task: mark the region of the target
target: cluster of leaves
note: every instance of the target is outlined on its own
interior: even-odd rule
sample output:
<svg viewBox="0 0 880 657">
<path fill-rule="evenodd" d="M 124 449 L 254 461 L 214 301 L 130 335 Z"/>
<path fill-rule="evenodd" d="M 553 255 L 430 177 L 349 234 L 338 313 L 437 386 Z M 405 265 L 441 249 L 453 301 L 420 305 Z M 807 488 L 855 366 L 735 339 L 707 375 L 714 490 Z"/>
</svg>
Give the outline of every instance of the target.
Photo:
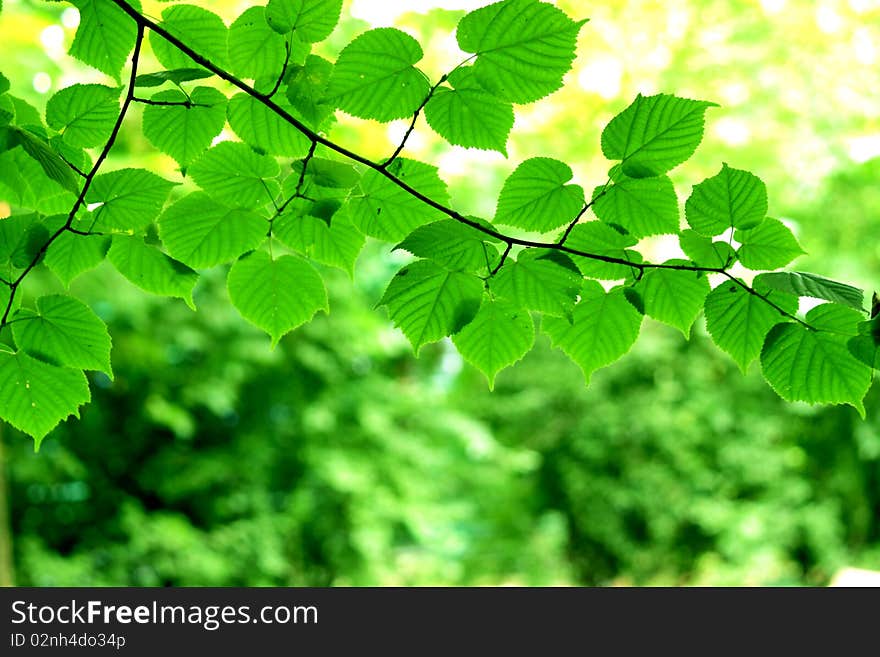
<svg viewBox="0 0 880 657">
<path fill-rule="evenodd" d="M 219 16 L 195 5 L 172 4 L 157 22 L 143 14 L 136 0 L 74 0 L 82 19 L 69 53 L 122 85 L 73 84 L 48 99 L 44 115 L 8 92 L 8 80 L 0 79 L 0 190 L 14 212 L 0 223 L 0 329 L 10 328 L 10 346 L 0 346 L 0 417 L 39 440 L 90 398 L 84 370 L 111 372 L 108 330 L 90 309 L 70 295 L 37 298 L 33 308 L 21 307 L 21 288 L 31 271 L 44 265 L 65 284 L 107 258 L 122 275 L 147 292 L 181 298 L 191 305 L 199 270 L 229 263 L 228 296 L 241 315 L 277 340 L 330 306 L 318 264 L 351 272 L 367 237 L 388 241 L 416 257 L 394 276 L 380 302 L 415 348 L 450 336 L 462 355 L 490 379 L 525 355 L 535 342 L 536 324 L 581 367 L 586 377 L 624 355 L 636 341 L 645 314 L 688 333 L 702 311 L 714 341 L 744 369 L 759 355 L 765 377 L 784 399 L 851 404 L 860 411 L 878 361 L 878 320 L 864 318 L 862 290 L 802 272 L 767 272 L 787 265 L 802 250 L 784 222 L 768 217 L 766 187 L 756 175 L 724 165 L 718 174 L 696 185 L 685 206 L 686 229 L 682 230 L 677 195 L 667 173 L 692 155 L 702 138 L 705 112 L 714 104 L 662 94 L 638 98 L 607 125 L 600 149 L 613 164 L 607 182 L 587 195 L 566 163 L 542 156 L 523 161 L 505 181 L 492 222 L 455 211 L 436 167 L 401 156 L 420 115 L 450 144 L 505 152 L 516 105 L 533 102 L 557 90 L 571 66 L 582 25 L 552 5 L 534 0 L 503 0 L 469 13 L 458 24 L 456 37 L 467 58 L 433 85 L 417 66 L 424 54 L 417 40 L 394 27 L 368 30 L 343 47 L 335 63 L 312 53 L 313 45 L 329 37 L 340 17 L 342 0 L 276 0 L 246 9 L 228 28 Z M 133 103 L 143 103 L 143 136 L 178 162 L 182 180 L 169 181 L 145 169 L 102 170 Z M 407 134 L 387 161 L 372 161 L 329 138 L 336 111 L 381 122 L 412 117 Z M 646 262 L 635 246 L 654 235 L 677 235 L 686 259 Z M 163 71 L 141 72 L 141 50 L 147 37 Z M 797 314 L 799 296 L 826 301 L 802 317 Z M 211 78 L 236 88 L 231 96 L 203 81 Z M 227 124 L 239 140 L 216 142 Z M 128 79 L 121 76 L 131 54 Z"/>
</svg>

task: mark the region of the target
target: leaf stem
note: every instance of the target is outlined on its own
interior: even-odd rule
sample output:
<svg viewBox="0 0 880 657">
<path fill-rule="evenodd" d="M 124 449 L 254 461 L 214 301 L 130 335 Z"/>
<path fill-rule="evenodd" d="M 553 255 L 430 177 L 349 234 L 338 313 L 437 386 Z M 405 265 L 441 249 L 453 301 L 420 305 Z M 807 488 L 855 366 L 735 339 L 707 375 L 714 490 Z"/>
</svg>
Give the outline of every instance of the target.
<svg viewBox="0 0 880 657">
<path fill-rule="evenodd" d="M 35 268 L 51 245 L 64 232 L 70 230 L 77 213 L 84 203 L 88 191 L 95 177 L 106 159 L 116 140 L 128 110 L 134 97 L 135 81 L 144 34 L 145 26 L 139 22 L 132 58 L 131 72 L 127 91 L 118 116 L 108 139 L 89 173 L 85 177 L 83 187 L 73 205 L 63 226 L 56 230 L 39 249 L 29 264 L 10 285 L 10 294 L 0 321 L 0 330 L 7 325 L 10 313 L 19 287 L 30 272 Z"/>
</svg>

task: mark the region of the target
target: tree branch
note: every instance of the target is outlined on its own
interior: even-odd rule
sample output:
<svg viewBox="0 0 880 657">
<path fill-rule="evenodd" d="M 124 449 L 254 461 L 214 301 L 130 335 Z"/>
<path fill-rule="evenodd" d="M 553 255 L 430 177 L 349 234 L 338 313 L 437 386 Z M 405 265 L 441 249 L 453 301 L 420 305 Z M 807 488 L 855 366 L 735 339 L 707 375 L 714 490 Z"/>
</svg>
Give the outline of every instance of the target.
<svg viewBox="0 0 880 657">
<path fill-rule="evenodd" d="M 85 197 L 96 175 L 112 149 L 134 96 L 135 83 L 145 26 L 138 22 L 136 39 L 132 59 L 131 72 L 127 91 L 118 116 L 108 139 L 92 168 L 85 178 L 83 186 L 69 213 L 65 224 L 54 232 L 41 247 L 28 265 L 10 285 L 10 294 L 0 322 L 0 330 L 7 325 L 9 317 L 18 289 L 22 282 L 37 265 L 53 242 L 66 231 L 70 231 L 77 213 L 84 203 Z"/>
<path fill-rule="evenodd" d="M 417 200 L 447 216 L 484 234 L 508 244 L 507 255 L 514 245 L 551 250 L 607 263 L 622 265 L 638 270 L 640 276 L 648 269 L 663 269 L 723 274 L 750 293 L 760 298 L 783 315 L 813 330 L 810 325 L 784 310 L 749 286 L 731 275 L 726 267 L 706 267 L 695 265 L 656 263 L 635 263 L 625 259 L 570 248 L 564 244 L 567 234 L 558 242 L 547 243 L 513 237 L 469 218 L 418 191 L 388 170 L 388 164 L 395 159 L 397 153 L 383 163 L 379 163 L 336 143 L 313 130 L 265 95 L 195 51 L 177 37 L 157 23 L 144 15 L 123 0 L 110 0 L 138 23 L 140 36 L 144 29 L 149 29 L 162 37 L 209 71 L 257 100 L 308 138 L 314 147 L 321 145 L 333 152 L 376 172 Z M 413 126 L 419 113 L 439 86 L 449 76 L 444 76 L 434 87 L 413 117 Z M 582 209 L 579 220 L 598 196 Z M 405 143 L 398 147 L 398 153 Z"/>
</svg>

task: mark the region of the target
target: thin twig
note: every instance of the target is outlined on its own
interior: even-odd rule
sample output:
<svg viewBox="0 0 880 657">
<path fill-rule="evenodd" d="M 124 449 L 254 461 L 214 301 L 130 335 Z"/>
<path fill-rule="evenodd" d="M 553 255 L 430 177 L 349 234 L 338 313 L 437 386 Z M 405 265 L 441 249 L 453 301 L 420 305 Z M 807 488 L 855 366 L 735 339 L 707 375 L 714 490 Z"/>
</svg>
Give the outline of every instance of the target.
<svg viewBox="0 0 880 657">
<path fill-rule="evenodd" d="M 514 245 L 552 250 L 602 262 L 623 265 L 638 270 L 639 276 L 649 269 L 664 269 L 722 274 L 735 281 L 737 285 L 763 300 L 782 314 L 814 330 L 809 324 L 790 314 L 746 284 L 732 276 L 725 267 L 709 267 L 664 263 L 635 263 L 624 259 L 571 248 L 560 242 L 548 243 L 508 236 L 492 227 L 471 219 L 420 192 L 388 170 L 388 166 L 397 156 L 405 144 L 405 139 L 393 156 L 383 163 L 379 163 L 342 146 L 314 131 L 286 110 L 245 82 L 198 53 L 155 21 L 143 15 L 124 0 L 110 0 L 138 23 L 140 35 L 145 27 L 159 35 L 203 67 L 257 100 L 308 138 L 314 146 L 319 144 L 331 151 L 376 172 L 420 202 L 459 222 L 506 243 L 510 250 Z M 420 109 L 430 100 L 431 92 Z M 413 117 L 413 127 L 417 118 L 417 111 Z M 439 88 L 442 80 L 433 89 Z"/>
<path fill-rule="evenodd" d="M 116 140 L 127 112 L 134 97 L 135 79 L 137 75 L 138 65 L 144 34 L 145 26 L 139 22 L 137 26 L 137 34 L 132 59 L 131 73 L 127 92 L 116 121 L 108 139 L 92 168 L 86 177 L 82 189 L 77 197 L 64 225 L 55 231 L 39 249 L 29 264 L 10 285 L 10 294 L 0 322 L 0 330 L 7 325 L 10 313 L 19 287 L 28 274 L 35 268 L 51 245 L 63 233 L 70 230 L 77 213 L 84 202 L 88 191 L 101 166 L 106 159 Z"/>
</svg>

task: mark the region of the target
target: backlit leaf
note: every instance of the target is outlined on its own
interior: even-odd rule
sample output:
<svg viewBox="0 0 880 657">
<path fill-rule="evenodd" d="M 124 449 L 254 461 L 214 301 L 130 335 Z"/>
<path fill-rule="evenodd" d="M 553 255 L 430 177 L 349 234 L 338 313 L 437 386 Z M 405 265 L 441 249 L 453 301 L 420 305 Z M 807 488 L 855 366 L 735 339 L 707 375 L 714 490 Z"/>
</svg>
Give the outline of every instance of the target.
<svg viewBox="0 0 880 657">
<path fill-rule="evenodd" d="M 109 137 L 119 114 L 119 90 L 97 84 L 75 84 L 59 91 L 48 100 L 46 107 L 46 120 L 49 126 L 62 133 L 65 141 L 73 146 L 86 147 L 104 146 Z"/>
<path fill-rule="evenodd" d="M 156 148 L 170 155 L 183 167 L 189 165 L 211 145 L 213 139 L 221 132 L 226 121 L 226 111 L 227 99 L 221 92 L 209 87 L 198 87 L 190 93 L 191 105 L 149 105 L 145 107 L 143 115 L 143 134 Z M 151 99 L 158 102 L 183 103 L 188 102 L 184 93 L 178 90 L 168 90 L 153 95 Z"/>
<path fill-rule="evenodd" d="M 72 56 L 119 80 L 121 70 L 135 43 L 137 31 L 135 22 L 111 0 L 70 0 L 79 11 L 79 23 L 74 40 L 69 51 Z M 130 5 L 140 10 L 140 3 L 136 1 L 129 1 Z"/>
<path fill-rule="evenodd" d="M 12 353 L 0 347 L 0 416 L 15 427 L 35 438 L 35 449 L 39 449 L 42 439 L 63 420 L 72 415 L 78 417 L 78 408 L 91 400 L 86 378 L 81 370 L 54 366 L 33 358 L 21 352 Z"/>
<path fill-rule="evenodd" d="M 254 249 L 265 240 L 268 230 L 268 222 L 261 216 L 244 208 L 231 208 L 216 201 L 203 192 L 195 192 L 170 205 L 159 219 L 159 233 L 163 243 L 172 257 L 193 268 L 205 268 L 232 261 L 247 251 Z"/>
<path fill-rule="evenodd" d="M 760 353 L 766 337 L 771 328 L 775 325 L 789 320 L 757 296 L 751 294 L 731 280 L 718 286 L 711 291 L 705 301 L 705 312 L 707 329 L 714 342 L 731 356 L 743 372 Z M 797 312 L 798 306 L 797 297 L 778 291 L 773 291 L 756 281 L 756 290 L 770 299 L 779 307 L 791 314 Z"/>
<path fill-rule="evenodd" d="M 19 311 L 12 326 L 14 339 L 19 348 L 30 356 L 55 364 L 80 369 L 103 371 L 112 378 L 110 360 L 111 340 L 105 324 L 83 303 L 68 296 L 52 295 L 38 298 L 35 303 L 36 311 L 25 309 Z"/>
<path fill-rule="evenodd" d="M 699 233 L 708 236 L 717 235 L 730 228 L 750 229 L 756 226 L 764 220 L 768 206 L 766 187 L 758 177 L 746 171 L 730 168 L 725 164 L 719 173 L 695 186 L 686 203 L 686 215 L 688 224 Z"/>
<path fill-rule="evenodd" d="M 341 14 L 342 0 L 269 0 L 266 10 L 266 19 L 271 28 L 277 32 L 283 34 L 294 31 L 297 36 L 310 43 L 315 43 L 323 40 L 329 36 L 338 22 Z"/>
<path fill-rule="evenodd" d="M 488 380 L 490 389 L 494 388 L 495 378 L 498 372 L 520 360 L 533 346 L 535 339 L 535 326 L 529 312 L 507 301 L 484 297 L 482 305 L 473 320 L 452 338 L 463 358 L 484 373 Z"/>
<path fill-rule="evenodd" d="M 621 161 L 623 174 L 637 178 L 659 176 L 685 161 L 693 154 L 703 137 L 705 111 L 715 103 L 686 99 L 664 94 L 651 96 L 639 96 L 628 108 L 611 120 L 602 133 L 601 143 L 602 151 L 608 159 Z"/>
<path fill-rule="evenodd" d="M 763 270 L 780 268 L 788 264 L 795 258 L 804 253 L 792 232 L 779 220 L 768 217 L 753 229 L 736 231 L 734 238 L 742 244 L 738 250 L 739 260 L 744 266 L 754 270 Z"/>
<path fill-rule="evenodd" d="M 476 80 L 471 67 L 457 69 L 448 77 L 451 87 L 443 86 L 438 89 L 425 107 L 425 116 L 428 123 L 436 132 L 451 144 L 467 147 L 498 151 L 507 156 L 506 146 L 508 137 L 514 123 L 514 110 L 510 103 L 500 100 L 483 89 Z"/>
<path fill-rule="evenodd" d="M 400 328 L 409 340 L 417 355 L 422 345 L 439 340 L 455 333 L 472 320 L 479 307 L 483 289 L 483 282 L 474 275 L 461 272 L 452 272 L 426 260 L 419 260 L 402 268 L 393 278 L 379 303 L 388 307 L 389 315 L 396 326 Z"/>
<path fill-rule="evenodd" d="M 412 115 L 428 95 L 429 83 L 424 74 L 413 66 L 423 58 L 421 46 L 413 37 L 395 28 L 377 28 L 363 33 L 343 49 L 336 62 L 327 91 L 327 98 L 344 111 L 354 116 L 367 119 L 374 119 L 385 122 Z"/>
<path fill-rule="evenodd" d="M 217 66 L 224 67 L 227 61 L 227 46 L 228 30 L 222 19 L 211 11 L 194 5 L 180 4 L 168 8 L 163 11 L 161 25 L 172 35 L 179 39 L 199 55 L 207 59 Z M 156 58 L 168 69 L 190 68 L 198 66 L 196 62 L 160 35 L 151 31 L 149 37 Z"/>
<path fill-rule="evenodd" d="M 543 319 L 542 328 L 551 338 L 553 346 L 561 349 L 580 366 L 588 384 L 593 372 L 612 363 L 628 352 L 637 338 L 641 327 L 642 315 L 627 299 L 619 287 L 608 294 L 596 281 L 585 281 L 581 293 L 581 299 L 574 311 L 572 321 L 550 317 Z"/>
<path fill-rule="evenodd" d="M 349 206 L 352 221 L 364 234 L 388 241 L 400 241 L 421 225 L 444 218 L 443 214 L 416 198 L 393 183 L 380 173 L 371 169 L 364 174 L 358 187 L 353 190 Z M 447 204 L 449 199 L 445 184 L 441 181 L 436 167 L 400 157 L 387 170 L 422 194 L 440 203 Z"/>
<path fill-rule="evenodd" d="M 811 310 L 806 317 L 806 321 L 820 330 L 812 330 L 799 324 L 787 323 L 777 325 L 770 332 L 762 349 L 761 360 L 763 374 L 775 391 L 786 401 L 803 401 L 811 404 L 820 403 L 847 404 L 853 406 L 863 418 L 866 412 L 862 401 L 871 385 L 872 369 L 855 357 L 848 348 L 848 340 L 858 333 L 858 324 L 862 317 L 858 312 L 835 304 L 824 304 Z"/>
<path fill-rule="evenodd" d="M 95 230 L 99 231 L 120 230 L 137 232 L 142 230 L 157 217 L 175 183 L 164 179 L 144 169 L 123 169 L 96 176 L 86 195 L 86 201 L 90 204 L 100 203 L 99 207 L 93 209 Z"/>
<path fill-rule="evenodd" d="M 582 278 L 573 262 L 565 254 L 532 249 L 523 252 L 514 260 L 510 258 L 490 282 L 491 290 L 499 297 L 509 299 L 520 307 L 559 317 L 570 317 L 575 305 Z"/>
<path fill-rule="evenodd" d="M 584 207 L 584 192 L 580 186 L 568 183 L 572 177 L 572 171 L 565 163 L 549 158 L 539 157 L 526 160 L 507 178 L 501 191 L 494 220 L 495 223 L 541 232 L 547 232 L 571 222 Z"/>
<path fill-rule="evenodd" d="M 555 91 L 562 86 L 562 79 L 574 60 L 577 36 L 585 21 L 573 21 L 561 10 L 548 3 L 531 0 L 504 0 L 473 11 L 460 20 L 457 30 L 458 45 L 466 52 L 478 54 L 473 70 L 481 85 L 498 98 L 515 103 L 530 103 Z"/>
<path fill-rule="evenodd" d="M 269 334 L 274 345 L 288 332 L 310 320 L 319 310 L 329 310 L 327 295 L 322 279 L 316 270 L 304 259 L 292 255 L 283 256 L 273 260 L 267 253 L 256 251 L 237 261 L 230 270 L 228 277 L 228 289 L 232 303 L 244 318 Z"/>
<path fill-rule="evenodd" d="M 123 276 L 135 285 L 144 290 L 157 295 L 174 297 L 183 299 L 191 308 L 196 309 L 191 294 L 198 279 L 198 274 L 187 266 L 166 255 L 156 247 L 146 244 L 141 237 L 122 235 L 115 235 L 107 255 L 108 259 Z"/>
<path fill-rule="evenodd" d="M 271 157 L 257 154 L 246 144 L 234 142 L 221 142 L 203 154 L 189 169 L 189 173 L 199 186 L 218 201 L 237 207 L 250 208 L 263 206 L 272 201 L 279 190 L 279 185 L 275 179 L 280 172 L 279 164 Z"/>
</svg>

